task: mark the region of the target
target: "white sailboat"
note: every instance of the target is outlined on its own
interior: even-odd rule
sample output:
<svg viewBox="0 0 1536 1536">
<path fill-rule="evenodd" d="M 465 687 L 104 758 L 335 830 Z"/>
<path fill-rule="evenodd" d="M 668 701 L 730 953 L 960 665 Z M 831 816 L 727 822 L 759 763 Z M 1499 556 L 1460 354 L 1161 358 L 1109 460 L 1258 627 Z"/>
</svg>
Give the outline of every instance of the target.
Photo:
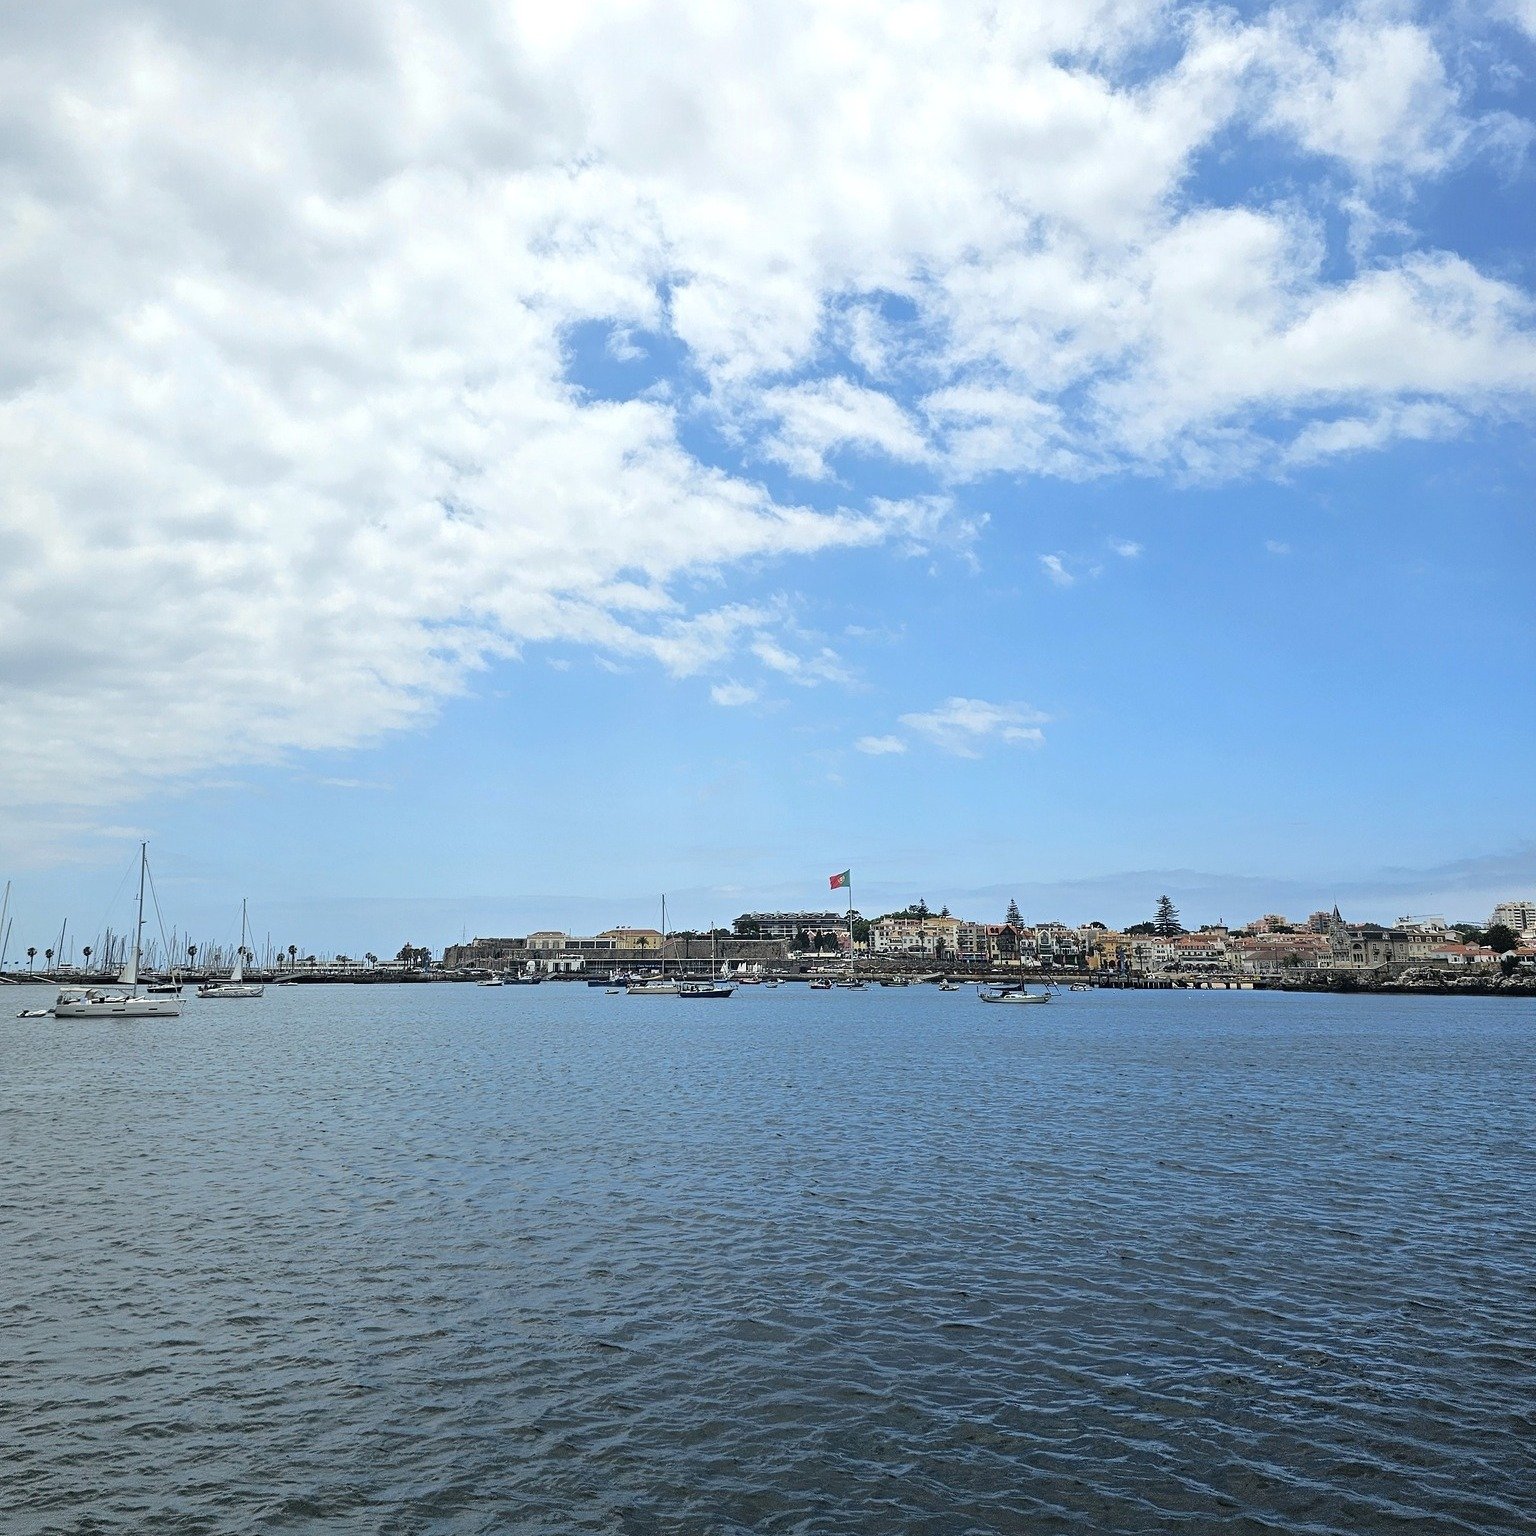
<svg viewBox="0 0 1536 1536">
<path fill-rule="evenodd" d="M 141 844 L 141 864 L 136 923 L 132 958 L 118 978 L 119 987 L 127 987 L 126 991 L 91 988 L 61 988 L 52 1010 L 56 1018 L 176 1018 L 181 1014 L 180 1000 L 174 996 L 150 996 L 140 989 L 138 974 L 142 951 L 142 933 L 144 922 L 144 898 L 147 873 L 147 844 Z"/>
<path fill-rule="evenodd" d="M 651 977 L 633 982 L 627 986 L 626 993 L 632 996 L 677 996 L 680 990 L 677 981 L 669 981 L 666 976 L 666 938 L 667 934 L 666 901 L 663 894 L 661 905 L 661 968 L 659 977 Z"/>
<path fill-rule="evenodd" d="M 205 982 L 198 987 L 198 998 L 219 999 L 240 999 L 259 998 L 264 995 L 264 984 L 245 982 L 243 972 L 244 960 L 247 953 L 247 903 L 243 898 L 240 943 L 229 979 L 221 982 Z"/>
<path fill-rule="evenodd" d="M 1048 1003 L 1051 999 L 1050 991 L 1032 992 L 1021 986 L 1009 987 L 994 991 L 980 990 L 977 994 L 984 1003 L 1024 1005 Z"/>
</svg>

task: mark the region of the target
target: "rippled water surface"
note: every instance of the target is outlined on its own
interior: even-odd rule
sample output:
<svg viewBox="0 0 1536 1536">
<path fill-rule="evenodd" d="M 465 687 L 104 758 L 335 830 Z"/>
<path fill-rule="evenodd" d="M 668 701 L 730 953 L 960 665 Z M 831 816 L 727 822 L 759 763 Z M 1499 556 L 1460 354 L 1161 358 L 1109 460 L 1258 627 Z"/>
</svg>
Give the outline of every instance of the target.
<svg viewBox="0 0 1536 1536">
<path fill-rule="evenodd" d="M 6 1531 L 712 1532 L 1531 1531 L 1536 1523 L 1536 1006 L 1503 1000 L 1064 993 L 1046 1010 L 982 1008 L 969 993 L 747 991 L 724 1003 L 612 997 L 584 988 L 279 988 L 259 1003 L 192 1003 L 180 1022 L 0 1021 L 0 1521 Z"/>
</svg>

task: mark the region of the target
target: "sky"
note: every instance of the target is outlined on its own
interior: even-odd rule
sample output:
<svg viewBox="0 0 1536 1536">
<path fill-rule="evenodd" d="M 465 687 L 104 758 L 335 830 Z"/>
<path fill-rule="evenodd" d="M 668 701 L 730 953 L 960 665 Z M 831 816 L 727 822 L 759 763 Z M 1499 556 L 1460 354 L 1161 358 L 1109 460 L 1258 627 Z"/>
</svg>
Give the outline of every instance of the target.
<svg viewBox="0 0 1536 1536">
<path fill-rule="evenodd" d="M 1040 3 L 394 3 L 80 3 L 8 8 L 0 33 L 0 878 L 12 881 L 12 948 L 123 921 L 123 876 L 145 838 L 168 923 L 228 943 L 248 896 L 256 933 L 325 953 L 625 922 L 723 923 L 745 909 L 824 906 L 829 873 L 849 867 L 866 913 L 921 899 L 982 919 L 1136 922 L 1166 890 L 1192 923 L 1332 906 L 1373 920 L 1426 911 L 1483 920 L 1496 900 L 1536 892 L 1536 537 L 1536 5 Z"/>
</svg>

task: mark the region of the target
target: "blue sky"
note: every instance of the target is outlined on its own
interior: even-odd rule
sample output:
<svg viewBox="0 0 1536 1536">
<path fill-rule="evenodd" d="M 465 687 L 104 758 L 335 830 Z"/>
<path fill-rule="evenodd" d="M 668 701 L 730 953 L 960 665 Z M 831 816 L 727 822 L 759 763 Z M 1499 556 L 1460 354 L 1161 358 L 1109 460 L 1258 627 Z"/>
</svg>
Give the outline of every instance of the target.
<svg viewBox="0 0 1536 1536">
<path fill-rule="evenodd" d="M 1536 884 L 1532 809 L 1533 485 L 1536 19 L 1526 10 L 1151 7 L 1124 0 L 1067 18 L 1025 5 L 1004 25 L 956 8 L 798 10 L 721 28 L 684 3 L 550 19 L 518 7 L 407 7 L 391 22 L 321 5 L 301 36 L 275 17 L 231 33 L 170 6 L 102 7 L 73 42 L 34 20 L 7 50 L 27 128 L 2 137 L 29 223 L 0 288 L 11 345 L 0 418 L 5 463 L 0 863 L 28 941 L 102 924 L 137 837 L 148 836 L 171 921 L 220 939 L 249 895 L 258 932 L 324 951 L 653 919 L 663 889 L 679 924 L 824 901 L 826 873 L 852 865 L 864 910 L 926 899 L 990 918 L 1015 894 L 1030 917 L 1134 922 L 1166 888 L 1194 921 L 1332 904 L 1379 919 L 1414 910 L 1472 917 Z"/>
</svg>

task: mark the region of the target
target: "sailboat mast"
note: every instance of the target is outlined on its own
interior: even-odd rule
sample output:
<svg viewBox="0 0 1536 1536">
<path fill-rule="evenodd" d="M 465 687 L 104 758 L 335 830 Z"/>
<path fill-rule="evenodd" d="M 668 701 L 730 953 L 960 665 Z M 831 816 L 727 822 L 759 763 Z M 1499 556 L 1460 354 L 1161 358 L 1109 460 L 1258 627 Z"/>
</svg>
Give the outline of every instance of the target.
<svg viewBox="0 0 1536 1536">
<path fill-rule="evenodd" d="M 661 919 L 662 923 L 661 942 L 661 962 L 660 973 L 663 980 L 665 976 L 666 952 L 666 899 L 663 893 L 661 904 Z"/>
<path fill-rule="evenodd" d="M 144 922 L 143 908 L 147 865 L 147 843 L 141 843 L 141 868 L 138 899 L 138 907 L 134 946 L 133 990 L 136 996 L 138 987 L 138 976 L 142 945 L 142 930 Z"/>
</svg>

